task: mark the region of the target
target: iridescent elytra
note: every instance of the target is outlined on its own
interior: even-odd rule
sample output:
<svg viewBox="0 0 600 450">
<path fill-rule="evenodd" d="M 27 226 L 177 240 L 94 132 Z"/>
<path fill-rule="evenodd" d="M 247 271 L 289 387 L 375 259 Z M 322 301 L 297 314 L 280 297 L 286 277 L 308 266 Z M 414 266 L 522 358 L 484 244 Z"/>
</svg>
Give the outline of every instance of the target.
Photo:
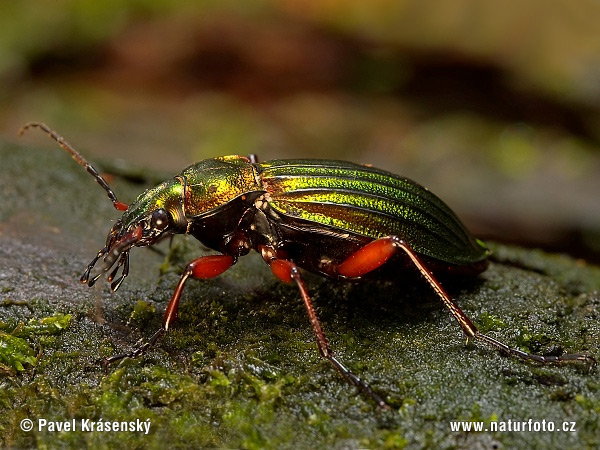
<svg viewBox="0 0 600 450">
<path fill-rule="evenodd" d="M 198 257 L 187 264 L 165 312 L 162 327 L 142 345 L 130 351 L 106 359 L 108 363 L 143 354 L 168 330 L 176 318 L 181 293 L 188 278 L 207 279 L 220 275 L 252 250 L 259 252 L 276 277 L 298 287 L 312 326 L 320 353 L 347 379 L 383 409 L 389 408 L 384 398 L 337 359 L 329 345 L 316 314 L 300 268 L 332 279 L 354 281 L 369 278 L 394 280 L 400 271 L 417 269 L 457 321 L 466 336 L 483 342 L 513 356 L 542 363 L 580 361 L 590 366 L 596 361 L 588 354 L 567 354 L 560 356 L 544 356 L 526 353 L 480 332 L 444 289 L 436 276 L 442 273 L 476 275 L 486 269 L 489 252 L 484 243 L 473 236 L 445 203 L 424 187 L 406 178 L 369 166 L 342 161 L 309 159 L 258 161 L 255 156 L 226 156 L 204 160 L 190 166 L 173 178 L 145 191 L 130 205 L 120 202 L 107 182 L 88 161 L 59 135 L 43 123 L 31 122 L 21 127 L 20 135 L 33 126 L 42 129 L 91 174 L 107 193 L 117 210 L 125 212 L 108 233 L 106 244 L 96 255 L 84 271 L 80 281 L 91 286 L 105 273 L 113 291 L 117 290 L 129 272 L 129 252 L 134 247 L 151 246 L 164 237 L 176 234 L 190 234 L 218 254 Z M 99 259 L 102 267 L 92 277 L 92 272 Z"/>
</svg>

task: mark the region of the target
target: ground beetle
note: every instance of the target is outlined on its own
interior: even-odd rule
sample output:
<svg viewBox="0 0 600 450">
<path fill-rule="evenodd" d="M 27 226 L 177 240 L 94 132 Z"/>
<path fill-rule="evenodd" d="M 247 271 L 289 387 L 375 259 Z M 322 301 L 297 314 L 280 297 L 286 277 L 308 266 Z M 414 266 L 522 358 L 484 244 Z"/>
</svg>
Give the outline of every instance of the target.
<svg viewBox="0 0 600 450">
<path fill-rule="evenodd" d="M 146 343 L 132 351 L 108 358 L 107 363 L 143 354 L 167 331 L 175 319 L 183 287 L 189 278 L 206 279 L 215 277 L 227 270 L 252 249 L 260 253 L 278 279 L 298 286 L 314 332 L 320 353 L 348 380 L 383 408 L 389 408 L 385 400 L 334 356 L 317 317 L 299 268 L 333 279 L 355 281 L 363 278 L 392 279 L 410 266 L 416 267 L 457 321 L 468 338 L 475 338 L 514 356 L 543 363 L 578 361 L 591 365 L 595 363 L 594 357 L 583 354 L 544 356 L 528 354 L 481 333 L 450 297 L 433 273 L 479 274 L 487 267 L 488 250 L 483 242 L 473 237 L 447 205 L 425 188 L 410 180 L 373 167 L 341 161 L 305 159 L 258 162 L 255 156 L 227 156 L 204 160 L 187 168 L 174 178 L 144 192 L 129 206 L 119 201 L 105 179 L 63 138 L 43 123 L 32 122 L 22 126 L 19 135 L 32 126 L 42 129 L 91 174 L 107 193 L 117 210 L 125 211 L 109 232 L 106 243 L 90 263 L 80 279 L 91 287 L 102 274 L 112 270 L 107 277 L 113 291 L 117 290 L 129 272 L 129 251 L 133 248 L 153 245 L 161 238 L 176 234 L 189 234 L 220 254 L 205 256 L 193 260 L 186 267 L 166 309 L 162 326 Z M 103 262 L 100 272 L 92 276 L 91 272 L 100 258 Z"/>
</svg>

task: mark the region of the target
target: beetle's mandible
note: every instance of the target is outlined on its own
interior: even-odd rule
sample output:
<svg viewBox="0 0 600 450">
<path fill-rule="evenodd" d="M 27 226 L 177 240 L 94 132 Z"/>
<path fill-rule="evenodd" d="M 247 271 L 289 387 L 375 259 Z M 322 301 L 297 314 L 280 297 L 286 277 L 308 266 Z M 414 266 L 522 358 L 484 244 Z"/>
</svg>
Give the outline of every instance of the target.
<svg viewBox="0 0 600 450">
<path fill-rule="evenodd" d="M 251 250 L 259 252 L 276 277 L 298 287 L 315 334 L 319 351 L 341 374 L 382 408 L 389 408 L 384 399 L 335 357 L 324 334 L 299 268 L 334 279 L 355 280 L 367 277 L 393 280 L 399 271 L 412 266 L 419 271 L 454 317 L 468 338 L 476 339 L 519 358 L 545 363 L 580 361 L 592 366 L 596 360 L 588 354 L 567 354 L 560 356 L 544 356 L 525 353 L 480 332 L 444 289 L 434 274 L 439 273 L 477 274 L 486 269 L 488 253 L 485 243 L 473 237 L 447 205 L 426 189 L 410 180 L 379 169 L 342 161 L 322 160 L 277 160 L 258 162 L 255 157 L 227 156 L 204 160 L 187 168 L 174 178 L 144 192 L 129 206 L 119 201 L 108 184 L 92 165 L 59 135 L 43 123 L 31 122 L 22 127 L 19 134 L 31 127 L 41 128 L 92 175 L 108 194 L 116 209 L 124 212 L 111 229 L 105 243 L 83 273 L 81 282 L 92 286 L 105 272 L 113 290 L 117 290 L 129 272 L 129 252 L 134 247 L 151 246 L 163 237 L 176 234 L 189 234 L 219 253 L 194 259 L 186 266 L 165 312 L 162 327 L 143 345 L 129 352 L 111 357 L 106 362 L 142 355 L 167 331 L 177 317 L 178 304 L 185 284 L 189 278 L 206 279 L 215 277 L 227 270 Z M 99 273 L 91 274 L 100 259 L 102 263 Z"/>
</svg>

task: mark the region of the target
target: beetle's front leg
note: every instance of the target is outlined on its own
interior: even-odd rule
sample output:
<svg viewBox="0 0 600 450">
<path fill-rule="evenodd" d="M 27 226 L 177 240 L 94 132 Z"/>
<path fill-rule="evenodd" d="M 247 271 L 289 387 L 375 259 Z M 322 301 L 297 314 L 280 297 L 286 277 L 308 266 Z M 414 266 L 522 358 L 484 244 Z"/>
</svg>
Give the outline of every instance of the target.
<svg viewBox="0 0 600 450">
<path fill-rule="evenodd" d="M 210 255 L 198 258 L 188 263 L 177 285 L 165 312 L 162 327 L 146 342 L 137 348 L 129 352 L 113 356 L 104 361 L 108 364 L 129 357 L 134 358 L 143 354 L 156 343 L 159 338 L 167 332 L 172 323 L 176 320 L 179 302 L 184 287 L 186 282 L 189 278 L 200 279 L 207 279 L 216 277 L 231 267 L 236 261 L 235 257 L 228 255 Z"/>
<path fill-rule="evenodd" d="M 559 356 L 545 356 L 530 354 L 509 346 L 491 337 L 480 332 L 465 313 L 457 305 L 434 276 L 409 245 L 397 236 L 389 236 L 372 241 L 352 254 L 336 268 L 337 274 L 350 278 L 360 277 L 376 269 L 384 264 L 396 253 L 400 250 L 405 252 L 422 275 L 428 282 L 456 320 L 468 338 L 474 338 L 493 346 L 508 354 L 527 360 L 531 360 L 542 363 L 560 363 L 570 361 L 582 361 L 589 367 L 597 362 L 592 356 L 584 354 L 567 354 Z"/>
<path fill-rule="evenodd" d="M 389 405 L 364 381 L 355 375 L 336 358 L 323 331 L 313 306 L 308 291 L 297 266 L 292 262 L 279 256 L 276 250 L 270 247 L 261 246 L 260 251 L 264 259 L 270 267 L 274 275 L 282 281 L 288 283 L 295 282 L 299 289 L 312 327 L 315 334 L 320 354 L 326 359 L 350 382 L 360 389 L 368 396 L 373 399 L 378 406 L 383 409 L 390 409 Z"/>
</svg>

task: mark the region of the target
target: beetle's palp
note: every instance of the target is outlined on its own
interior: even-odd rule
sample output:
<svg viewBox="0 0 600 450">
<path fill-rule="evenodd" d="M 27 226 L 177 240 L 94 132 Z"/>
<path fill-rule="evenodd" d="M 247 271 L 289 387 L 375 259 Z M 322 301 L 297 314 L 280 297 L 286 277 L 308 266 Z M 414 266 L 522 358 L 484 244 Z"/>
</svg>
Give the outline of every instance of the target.
<svg viewBox="0 0 600 450">
<path fill-rule="evenodd" d="M 121 255 L 116 266 L 107 278 L 107 280 L 111 285 L 111 289 L 113 292 L 117 291 L 122 283 L 129 273 L 129 252 L 125 250 Z M 123 267 L 121 274 L 118 278 L 114 279 L 121 267 Z"/>
<path fill-rule="evenodd" d="M 95 275 L 90 281 L 90 274 L 98 260 L 104 256 L 108 252 L 109 248 L 110 248 L 108 244 L 100 250 L 94 258 L 88 265 L 86 269 L 80 278 L 80 283 L 87 284 L 91 287 L 96 281 L 101 275 Z"/>
</svg>

